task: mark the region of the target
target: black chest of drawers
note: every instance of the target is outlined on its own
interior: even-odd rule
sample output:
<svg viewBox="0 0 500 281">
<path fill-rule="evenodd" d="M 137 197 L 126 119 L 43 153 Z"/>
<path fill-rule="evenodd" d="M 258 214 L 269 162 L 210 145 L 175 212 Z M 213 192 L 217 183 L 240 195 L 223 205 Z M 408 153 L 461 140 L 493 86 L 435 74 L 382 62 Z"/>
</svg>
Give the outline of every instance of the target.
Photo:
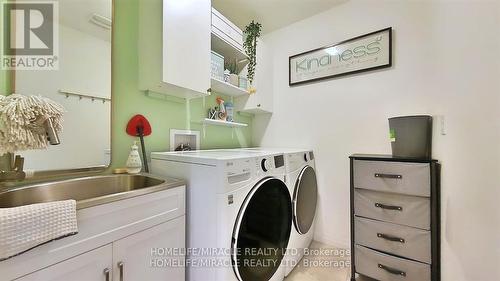
<svg viewBox="0 0 500 281">
<path fill-rule="evenodd" d="M 416 281 L 440 281 L 440 165 L 437 160 L 425 160 L 395 157 L 384 155 L 369 155 L 355 154 L 350 157 L 350 192 L 351 214 L 351 281 L 355 281 L 357 274 L 370 277 L 382 281 L 395 281 L 399 280 Z"/>
</svg>

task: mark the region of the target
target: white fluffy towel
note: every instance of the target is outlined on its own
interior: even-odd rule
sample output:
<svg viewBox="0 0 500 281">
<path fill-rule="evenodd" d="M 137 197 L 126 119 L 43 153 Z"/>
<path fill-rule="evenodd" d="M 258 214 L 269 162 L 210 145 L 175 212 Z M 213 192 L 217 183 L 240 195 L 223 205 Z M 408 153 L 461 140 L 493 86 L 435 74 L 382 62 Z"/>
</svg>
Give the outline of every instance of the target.
<svg viewBox="0 0 500 281">
<path fill-rule="evenodd" d="M 45 243 L 78 233 L 76 214 L 76 200 L 66 200 L 46 203 L 42 203 L 10 208 L 0 208 L 0 261 L 7 259 L 20 254 Z"/>
</svg>

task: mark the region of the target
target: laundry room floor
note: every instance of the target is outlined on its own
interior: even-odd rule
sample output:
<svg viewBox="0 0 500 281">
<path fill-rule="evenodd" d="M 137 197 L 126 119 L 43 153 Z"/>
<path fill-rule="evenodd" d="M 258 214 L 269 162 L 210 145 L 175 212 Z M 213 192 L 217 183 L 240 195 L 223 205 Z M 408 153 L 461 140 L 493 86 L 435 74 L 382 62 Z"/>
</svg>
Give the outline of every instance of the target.
<svg viewBox="0 0 500 281">
<path fill-rule="evenodd" d="M 344 249 L 337 248 L 314 241 L 310 246 L 311 254 L 304 257 L 291 273 L 285 279 L 285 281 L 322 281 L 326 280 L 333 281 L 347 281 L 350 277 L 350 269 L 349 264 L 350 256 L 345 255 L 346 250 Z"/>
</svg>

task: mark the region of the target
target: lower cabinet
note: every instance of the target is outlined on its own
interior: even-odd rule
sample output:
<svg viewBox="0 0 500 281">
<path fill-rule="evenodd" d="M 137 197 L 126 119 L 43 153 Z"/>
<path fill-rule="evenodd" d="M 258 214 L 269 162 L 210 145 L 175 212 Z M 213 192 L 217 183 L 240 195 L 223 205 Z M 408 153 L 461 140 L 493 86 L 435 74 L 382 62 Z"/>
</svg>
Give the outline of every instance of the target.
<svg viewBox="0 0 500 281">
<path fill-rule="evenodd" d="M 15 280 L 24 281 L 66 281 L 70 280 L 75 281 L 80 281 L 101 280 L 106 281 L 111 280 L 112 262 L 113 249 L 111 244 L 101 247 L 72 258 L 27 275 Z"/>
<path fill-rule="evenodd" d="M 184 217 L 183 217 L 159 225 L 149 229 L 124 238 L 113 243 L 113 259 L 114 265 L 113 280 L 118 281 L 129 281 L 146 280 L 151 281 L 180 280 L 184 280 L 185 274 L 185 270 L 183 264 L 184 260 L 184 256 L 176 256 L 185 246 L 185 225 Z"/>
<path fill-rule="evenodd" d="M 184 257 L 176 254 L 182 254 L 185 247 L 185 216 L 183 216 L 128 236 L 112 243 L 82 254 L 22 277 L 15 280 L 24 281 L 95 281 L 127 281 L 146 280 L 150 281 L 171 280 L 180 281 L 185 280 Z"/>
</svg>

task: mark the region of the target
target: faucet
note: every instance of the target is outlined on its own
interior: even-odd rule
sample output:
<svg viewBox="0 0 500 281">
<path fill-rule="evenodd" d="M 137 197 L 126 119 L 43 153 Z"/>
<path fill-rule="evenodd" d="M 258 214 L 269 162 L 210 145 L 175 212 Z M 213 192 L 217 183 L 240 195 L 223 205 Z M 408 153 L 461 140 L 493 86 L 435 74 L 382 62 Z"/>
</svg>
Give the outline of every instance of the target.
<svg viewBox="0 0 500 281">
<path fill-rule="evenodd" d="M 60 143 L 59 137 L 56 130 L 53 125 L 51 118 L 49 116 L 44 122 L 44 127 L 47 135 L 47 139 L 50 144 L 53 145 L 59 145 Z"/>
<path fill-rule="evenodd" d="M 13 156 L 15 155 L 11 153 L 7 153 L 8 157 L 7 169 L 5 170 L 1 170 L 0 173 L 0 182 L 5 181 L 23 180 L 26 178 L 26 174 L 23 169 L 24 169 L 24 158 L 19 155 Z"/>
</svg>

